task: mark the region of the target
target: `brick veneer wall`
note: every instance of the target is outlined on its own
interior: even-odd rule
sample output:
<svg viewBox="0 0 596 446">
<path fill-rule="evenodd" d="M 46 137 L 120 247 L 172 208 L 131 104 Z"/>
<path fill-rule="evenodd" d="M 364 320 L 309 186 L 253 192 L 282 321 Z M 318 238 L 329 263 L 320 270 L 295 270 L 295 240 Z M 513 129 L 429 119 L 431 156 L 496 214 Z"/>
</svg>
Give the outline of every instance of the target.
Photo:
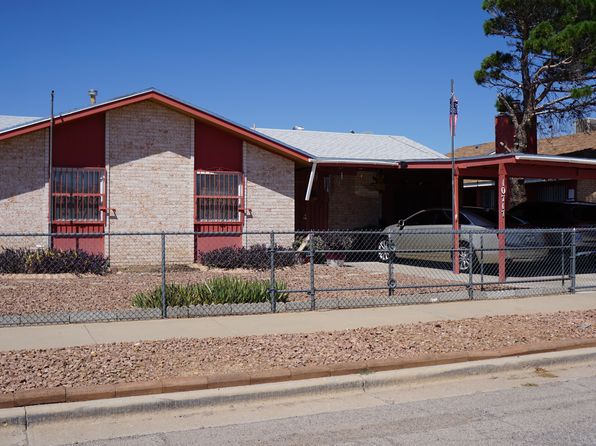
<svg viewBox="0 0 596 446">
<path fill-rule="evenodd" d="M 245 142 L 243 149 L 243 161 L 246 180 L 246 207 L 252 211 L 245 220 L 245 231 L 294 231 L 294 175 L 295 167 L 292 161 Z M 258 243 L 269 243 L 269 236 L 246 235 L 244 242 L 247 246 Z M 293 235 L 278 235 L 275 242 L 282 246 L 290 246 L 294 239 Z"/>
<path fill-rule="evenodd" d="M 577 180 L 577 191 L 576 195 L 578 200 L 582 201 L 586 201 L 596 203 L 596 180 Z"/>
<path fill-rule="evenodd" d="M 191 118 L 154 103 L 146 101 L 109 111 L 106 118 L 106 155 L 108 174 L 108 206 L 115 209 L 115 215 L 110 216 L 108 230 L 112 232 L 165 231 L 193 231 L 194 159 L 194 123 Z M 159 236 L 113 236 L 105 243 L 113 265 L 138 264 L 155 264 L 161 261 L 161 241 Z M 194 242 L 192 236 L 167 236 L 167 261 L 171 263 L 192 263 L 194 258 Z"/>
<path fill-rule="evenodd" d="M 0 232 L 12 232 L 16 233 L 25 232 L 48 232 L 48 184 L 47 180 L 48 170 L 48 130 L 41 130 L 32 133 L 19 136 L 0 142 Z M 13 237 L 9 239 L 0 238 L 0 246 L 23 247 L 47 247 L 48 239 L 44 237 Z"/>
<path fill-rule="evenodd" d="M 329 209 L 328 224 L 330 229 L 351 229 L 360 228 L 372 225 L 378 225 L 381 215 L 382 202 L 381 195 L 378 190 L 374 189 L 374 178 L 375 172 L 369 171 L 361 171 L 354 174 L 344 174 L 343 178 L 339 175 L 331 175 L 331 189 L 329 195 Z"/>
</svg>

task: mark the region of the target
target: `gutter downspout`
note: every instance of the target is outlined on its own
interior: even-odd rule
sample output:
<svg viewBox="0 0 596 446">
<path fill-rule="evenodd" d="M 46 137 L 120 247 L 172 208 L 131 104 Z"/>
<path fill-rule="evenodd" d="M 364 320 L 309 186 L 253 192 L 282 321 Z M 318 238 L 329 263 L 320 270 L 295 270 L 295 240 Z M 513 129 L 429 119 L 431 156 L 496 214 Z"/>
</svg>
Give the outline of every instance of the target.
<svg viewBox="0 0 596 446">
<path fill-rule="evenodd" d="M 315 174 L 316 174 L 317 160 L 312 160 L 312 165 L 310 174 L 307 188 L 305 197 L 305 201 L 309 201 L 311 196 L 312 188 L 314 182 Z"/>
</svg>

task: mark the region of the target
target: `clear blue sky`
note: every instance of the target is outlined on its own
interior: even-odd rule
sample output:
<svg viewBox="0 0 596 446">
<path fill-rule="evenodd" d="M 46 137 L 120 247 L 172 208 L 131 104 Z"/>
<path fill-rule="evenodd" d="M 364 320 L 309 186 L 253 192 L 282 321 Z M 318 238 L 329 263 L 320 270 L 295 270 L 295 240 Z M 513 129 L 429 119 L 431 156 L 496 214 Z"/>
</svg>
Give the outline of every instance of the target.
<svg viewBox="0 0 596 446">
<path fill-rule="evenodd" d="M 498 39 L 484 37 L 481 26 L 486 17 L 479 0 L 383 1 L 258 1 L 125 1 L 20 1 L 2 2 L 0 93 L 0 114 L 48 116 L 49 90 L 56 89 L 56 111 L 64 111 L 88 105 L 87 89 L 99 89 L 99 101 L 153 87 L 248 126 L 288 128 L 296 124 L 314 130 L 375 132 L 407 136 L 442 152 L 449 151 L 448 104 L 450 79 L 454 77 L 460 104 L 457 147 L 492 140 L 495 92 L 475 85 L 473 74 L 483 57 L 501 45 Z"/>
</svg>

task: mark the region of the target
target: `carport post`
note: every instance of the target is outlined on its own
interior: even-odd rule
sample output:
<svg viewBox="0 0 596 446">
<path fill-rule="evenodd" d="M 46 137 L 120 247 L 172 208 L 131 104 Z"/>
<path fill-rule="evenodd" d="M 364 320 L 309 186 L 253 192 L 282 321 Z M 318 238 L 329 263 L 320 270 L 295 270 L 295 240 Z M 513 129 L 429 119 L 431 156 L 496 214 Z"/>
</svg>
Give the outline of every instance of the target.
<svg viewBox="0 0 596 446">
<path fill-rule="evenodd" d="M 571 234 L 571 238 L 570 261 L 570 281 L 571 281 L 570 285 L 569 292 L 573 294 L 576 292 L 576 261 L 577 257 L 576 252 L 576 230 L 577 229 L 573 228 Z"/>
<path fill-rule="evenodd" d="M 499 164 L 498 173 L 498 195 L 499 199 L 498 204 L 499 209 L 498 216 L 498 239 L 499 245 L 498 260 L 499 282 L 505 282 L 506 278 L 506 241 L 505 237 L 506 221 L 508 182 L 507 172 L 504 164 Z"/>
<path fill-rule="evenodd" d="M 309 292 L 308 292 L 310 300 L 310 310 L 313 311 L 316 309 L 315 283 L 315 248 L 314 233 L 310 231 L 309 238 L 309 265 L 310 287 Z"/>
<path fill-rule="evenodd" d="M 473 280 L 474 266 L 474 258 L 475 254 L 473 244 L 472 235 L 471 232 L 468 236 L 468 256 L 469 260 L 468 281 L 468 287 L 467 285 L 469 298 L 471 300 L 475 299 L 474 298 Z"/>
<path fill-rule="evenodd" d="M 480 238 L 480 275 L 481 285 L 480 287 L 481 291 L 484 291 L 484 249 L 483 236 L 481 233 Z"/>
</svg>

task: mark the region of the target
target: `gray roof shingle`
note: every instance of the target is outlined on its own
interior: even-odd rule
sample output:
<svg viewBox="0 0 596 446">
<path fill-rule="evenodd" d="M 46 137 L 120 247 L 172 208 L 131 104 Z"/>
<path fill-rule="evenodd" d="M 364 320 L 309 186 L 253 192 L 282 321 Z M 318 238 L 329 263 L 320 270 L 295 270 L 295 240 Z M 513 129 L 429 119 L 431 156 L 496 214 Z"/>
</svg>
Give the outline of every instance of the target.
<svg viewBox="0 0 596 446">
<path fill-rule="evenodd" d="M 2 130 L 17 126 L 26 123 L 38 120 L 41 118 L 35 117 L 14 116 L 6 115 L 0 115 L 0 130 Z"/>
<path fill-rule="evenodd" d="M 256 128 L 257 131 L 267 136 L 311 154 L 313 158 L 326 158 L 360 160 L 372 160 L 395 161 L 421 159 L 445 158 L 444 155 L 403 136 L 369 134 L 367 133 L 347 133 L 301 130 L 293 130 Z"/>
</svg>

